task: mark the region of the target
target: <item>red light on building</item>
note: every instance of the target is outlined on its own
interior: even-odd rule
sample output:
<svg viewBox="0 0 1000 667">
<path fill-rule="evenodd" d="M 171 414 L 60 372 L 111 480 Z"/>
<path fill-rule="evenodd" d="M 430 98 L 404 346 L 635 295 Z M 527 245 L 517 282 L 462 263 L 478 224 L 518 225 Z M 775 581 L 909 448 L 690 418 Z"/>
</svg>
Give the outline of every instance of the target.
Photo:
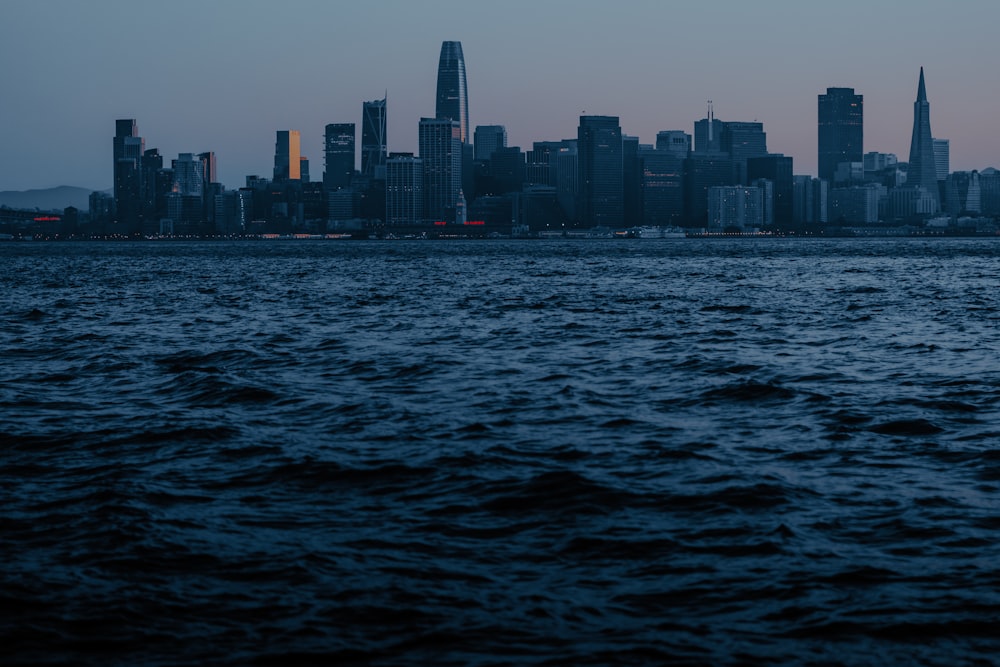
<svg viewBox="0 0 1000 667">
<path fill-rule="evenodd" d="M 38 217 L 34 217 L 32 221 L 39 222 L 56 222 L 61 221 L 61 217 L 49 216 L 42 216 Z"/>
<path fill-rule="evenodd" d="M 434 224 L 436 226 L 446 226 L 448 222 L 444 221 L 435 221 Z"/>
<path fill-rule="evenodd" d="M 485 225 L 485 221 L 481 220 L 469 220 L 464 223 L 467 225 L 474 225 L 481 226 Z"/>
</svg>

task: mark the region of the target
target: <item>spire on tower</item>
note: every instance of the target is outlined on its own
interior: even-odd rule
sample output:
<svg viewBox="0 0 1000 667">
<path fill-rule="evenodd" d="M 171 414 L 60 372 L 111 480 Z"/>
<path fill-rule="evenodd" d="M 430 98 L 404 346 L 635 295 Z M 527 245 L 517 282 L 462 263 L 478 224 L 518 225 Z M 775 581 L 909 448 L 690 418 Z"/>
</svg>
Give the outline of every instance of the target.
<svg viewBox="0 0 1000 667">
<path fill-rule="evenodd" d="M 927 100 L 924 77 L 923 67 L 921 65 L 920 72 L 918 90 L 917 98 L 916 102 L 926 102 Z"/>
</svg>

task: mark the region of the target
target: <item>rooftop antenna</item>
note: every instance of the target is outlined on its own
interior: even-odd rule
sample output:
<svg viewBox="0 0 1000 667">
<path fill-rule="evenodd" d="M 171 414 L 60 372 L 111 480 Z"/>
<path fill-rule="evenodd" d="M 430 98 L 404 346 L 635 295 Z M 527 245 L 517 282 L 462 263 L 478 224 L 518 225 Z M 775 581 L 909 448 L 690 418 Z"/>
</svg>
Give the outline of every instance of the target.
<svg viewBox="0 0 1000 667">
<path fill-rule="evenodd" d="M 708 100 L 708 141 L 710 147 L 713 140 L 714 110 L 712 100 Z"/>
</svg>

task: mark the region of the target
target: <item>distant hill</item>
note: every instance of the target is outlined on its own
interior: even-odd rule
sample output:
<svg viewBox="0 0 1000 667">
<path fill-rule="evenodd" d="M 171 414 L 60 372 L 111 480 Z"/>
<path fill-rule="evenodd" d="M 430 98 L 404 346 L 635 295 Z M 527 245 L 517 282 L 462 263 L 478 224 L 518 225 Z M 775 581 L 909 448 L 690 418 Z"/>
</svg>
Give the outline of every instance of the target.
<svg viewBox="0 0 1000 667">
<path fill-rule="evenodd" d="M 53 188 L 28 190 L 24 191 L 0 191 L 0 206 L 6 206 L 16 209 L 32 209 L 36 208 L 43 211 L 60 210 L 72 205 L 82 211 L 89 210 L 89 196 L 93 191 L 88 189 L 70 186 L 60 186 Z"/>
</svg>

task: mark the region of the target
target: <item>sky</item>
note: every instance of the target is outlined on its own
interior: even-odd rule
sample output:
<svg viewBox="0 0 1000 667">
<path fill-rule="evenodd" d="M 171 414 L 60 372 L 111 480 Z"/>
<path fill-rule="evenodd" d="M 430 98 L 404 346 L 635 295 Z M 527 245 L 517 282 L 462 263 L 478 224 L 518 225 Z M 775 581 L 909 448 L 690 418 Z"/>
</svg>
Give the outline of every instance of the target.
<svg viewBox="0 0 1000 667">
<path fill-rule="evenodd" d="M 619 115 L 623 132 L 651 144 L 659 130 L 678 129 L 691 133 L 712 99 L 717 119 L 763 122 L 769 151 L 793 156 L 795 174 L 816 174 L 817 96 L 830 87 L 851 87 L 864 96 L 864 149 L 908 156 L 919 68 L 924 66 L 933 136 L 950 140 L 952 171 L 1000 167 L 1000 67 L 996 65 L 995 27 L 1000 24 L 998 0 L 848 0 L 834 1 L 542 0 L 388 0 L 382 1 L 276 0 L 3 0 L 3 37 L 0 41 L 0 191 L 69 185 L 104 190 L 112 185 L 112 140 L 115 118 L 135 118 L 147 148 L 159 148 L 166 162 L 183 152 L 215 151 L 220 179 L 229 189 L 243 186 L 246 174 L 272 175 L 275 130 L 299 130 L 314 181 L 322 178 L 322 133 L 326 123 L 355 122 L 360 135 L 362 101 L 388 96 L 388 149 L 416 153 L 418 119 L 434 115 L 437 61 L 442 40 L 461 40 L 466 61 L 471 125 L 505 124 L 510 145 L 529 150 L 533 141 L 575 138 L 580 114 Z"/>
</svg>

